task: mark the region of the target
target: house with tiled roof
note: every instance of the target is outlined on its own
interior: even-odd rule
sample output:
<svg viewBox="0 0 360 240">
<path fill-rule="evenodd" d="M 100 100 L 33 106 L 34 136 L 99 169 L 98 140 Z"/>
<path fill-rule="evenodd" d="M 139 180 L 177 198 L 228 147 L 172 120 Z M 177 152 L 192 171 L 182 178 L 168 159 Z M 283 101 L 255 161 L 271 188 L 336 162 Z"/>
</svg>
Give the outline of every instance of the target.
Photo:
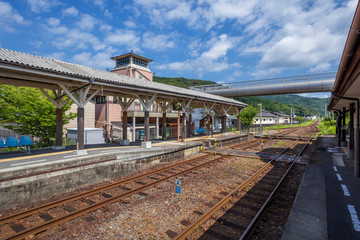
<svg viewBox="0 0 360 240">
<path fill-rule="evenodd" d="M 262 125 L 274 125 L 275 123 L 276 115 L 273 114 L 265 110 L 262 110 L 262 112 L 257 114 L 254 119 L 254 124 L 256 125 L 260 125 L 260 121 Z"/>
<path fill-rule="evenodd" d="M 274 114 L 276 116 L 275 120 L 275 124 L 289 124 L 290 122 L 290 115 L 285 113 L 281 111 L 279 111 L 271 113 Z"/>
</svg>

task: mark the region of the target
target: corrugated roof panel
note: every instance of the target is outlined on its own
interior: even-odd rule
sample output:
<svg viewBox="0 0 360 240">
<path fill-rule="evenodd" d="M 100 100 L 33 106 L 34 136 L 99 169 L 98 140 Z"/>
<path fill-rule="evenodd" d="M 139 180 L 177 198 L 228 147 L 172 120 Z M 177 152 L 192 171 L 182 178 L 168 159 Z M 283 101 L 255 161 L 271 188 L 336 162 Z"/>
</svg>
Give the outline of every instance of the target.
<svg viewBox="0 0 360 240">
<path fill-rule="evenodd" d="M 62 74 L 76 76 L 89 79 L 93 78 L 107 82 L 115 83 L 123 85 L 127 85 L 140 88 L 145 88 L 169 92 L 173 94 L 179 93 L 189 95 L 195 97 L 202 97 L 211 100 L 226 102 L 238 105 L 247 105 L 232 99 L 219 96 L 178 87 L 174 86 L 150 81 L 143 79 L 139 79 L 114 73 L 70 63 L 23 53 L 0 48 L 0 62 L 6 62 L 38 69 L 42 69 L 53 72 L 62 73 Z"/>
</svg>

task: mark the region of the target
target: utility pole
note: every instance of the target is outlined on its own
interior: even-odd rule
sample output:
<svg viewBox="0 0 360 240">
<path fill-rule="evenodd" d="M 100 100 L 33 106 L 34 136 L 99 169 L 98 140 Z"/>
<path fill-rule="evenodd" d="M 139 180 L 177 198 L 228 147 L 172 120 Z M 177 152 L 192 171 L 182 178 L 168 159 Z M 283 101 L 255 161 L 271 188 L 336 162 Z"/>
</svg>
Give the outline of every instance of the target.
<svg viewBox="0 0 360 240">
<path fill-rule="evenodd" d="M 262 135 L 262 131 L 263 133 L 262 128 L 262 103 L 261 103 L 257 105 L 260 105 L 260 135 Z"/>
<path fill-rule="evenodd" d="M 325 119 L 327 117 L 327 113 L 326 109 L 327 105 L 325 103 L 324 107 L 325 105 L 324 109 L 324 113 Z"/>
</svg>

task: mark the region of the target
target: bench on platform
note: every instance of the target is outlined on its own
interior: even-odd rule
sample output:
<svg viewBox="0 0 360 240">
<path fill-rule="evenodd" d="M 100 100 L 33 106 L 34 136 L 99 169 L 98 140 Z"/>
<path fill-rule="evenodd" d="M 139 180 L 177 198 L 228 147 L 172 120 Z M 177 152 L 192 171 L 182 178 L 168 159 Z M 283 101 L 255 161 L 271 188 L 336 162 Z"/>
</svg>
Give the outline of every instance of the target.
<svg viewBox="0 0 360 240">
<path fill-rule="evenodd" d="M 30 153 L 30 146 L 34 145 L 33 144 L 31 138 L 28 136 L 21 136 L 19 140 L 15 137 L 7 137 L 4 144 L 3 140 L 0 137 L 0 148 L 17 147 L 23 147 L 27 153 Z"/>
</svg>

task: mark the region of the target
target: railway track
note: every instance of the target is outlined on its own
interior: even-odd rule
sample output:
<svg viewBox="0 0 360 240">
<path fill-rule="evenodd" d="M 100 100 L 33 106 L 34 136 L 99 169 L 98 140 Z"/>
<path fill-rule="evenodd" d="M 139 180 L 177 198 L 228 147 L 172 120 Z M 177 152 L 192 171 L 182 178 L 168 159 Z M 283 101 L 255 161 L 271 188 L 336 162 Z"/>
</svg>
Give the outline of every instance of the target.
<svg viewBox="0 0 360 240">
<path fill-rule="evenodd" d="M 142 194 L 141 191 L 168 180 L 179 175 L 196 170 L 202 167 L 210 165 L 225 158 L 226 156 L 217 157 L 215 156 L 206 155 L 191 159 L 159 169 L 142 174 L 111 184 L 53 202 L 31 209 L 7 216 L 0 219 L 0 239 L 22 239 L 28 236 L 31 236 L 90 212 L 96 210 L 137 193 Z"/>
<path fill-rule="evenodd" d="M 244 182 L 239 185 L 194 221 L 187 226 L 184 230 L 177 234 L 171 231 L 173 239 L 238 239 L 248 239 L 262 215 L 295 163 L 297 159 L 304 151 L 312 139 L 308 139 L 306 143 L 297 154 L 291 164 L 276 160 L 280 155 L 284 153 L 299 142 L 301 138 L 300 136 L 297 142 L 292 143 L 286 148 L 274 157 L 265 165 L 252 176 Z M 205 226 L 206 231 L 201 231 L 203 225 L 208 221 L 212 222 L 210 227 Z M 307 135 L 313 131 L 313 127 L 309 127 L 309 130 L 303 135 Z"/>
<path fill-rule="evenodd" d="M 296 136 L 291 136 L 292 133 L 297 132 L 301 134 L 297 135 L 301 135 L 302 128 L 301 127 L 297 127 L 297 128 L 286 129 L 286 130 L 267 136 L 261 139 L 265 140 L 265 144 L 268 146 L 275 143 L 279 142 L 283 138 L 288 138 L 291 142 L 291 137 L 296 139 L 300 137 Z M 228 147 L 229 149 L 243 150 L 253 149 L 258 146 L 260 151 L 260 140 L 258 139 L 254 139 L 249 141 L 244 142 Z M 305 132 L 306 130 L 307 129 L 312 127 L 304 127 Z"/>
<path fill-rule="evenodd" d="M 209 166 L 227 157 L 226 155 L 219 157 L 209 154 L 203 156 L 188 160 L 159 169 L 142 174 L 108 185 L 86 192 L 72 196 L 28 210 L 4 217 L 0 219 L 0 239 L 22 239 L 28 236 L 33 236 L 48 229 L 98 209 L 100 209 L 112 203 L 122 201 L 122 199 L 129 197 L 135 194 L 148 195 L 142 191 L 182 174 L 196 170 L 203 167 Z"/>
</svg>

